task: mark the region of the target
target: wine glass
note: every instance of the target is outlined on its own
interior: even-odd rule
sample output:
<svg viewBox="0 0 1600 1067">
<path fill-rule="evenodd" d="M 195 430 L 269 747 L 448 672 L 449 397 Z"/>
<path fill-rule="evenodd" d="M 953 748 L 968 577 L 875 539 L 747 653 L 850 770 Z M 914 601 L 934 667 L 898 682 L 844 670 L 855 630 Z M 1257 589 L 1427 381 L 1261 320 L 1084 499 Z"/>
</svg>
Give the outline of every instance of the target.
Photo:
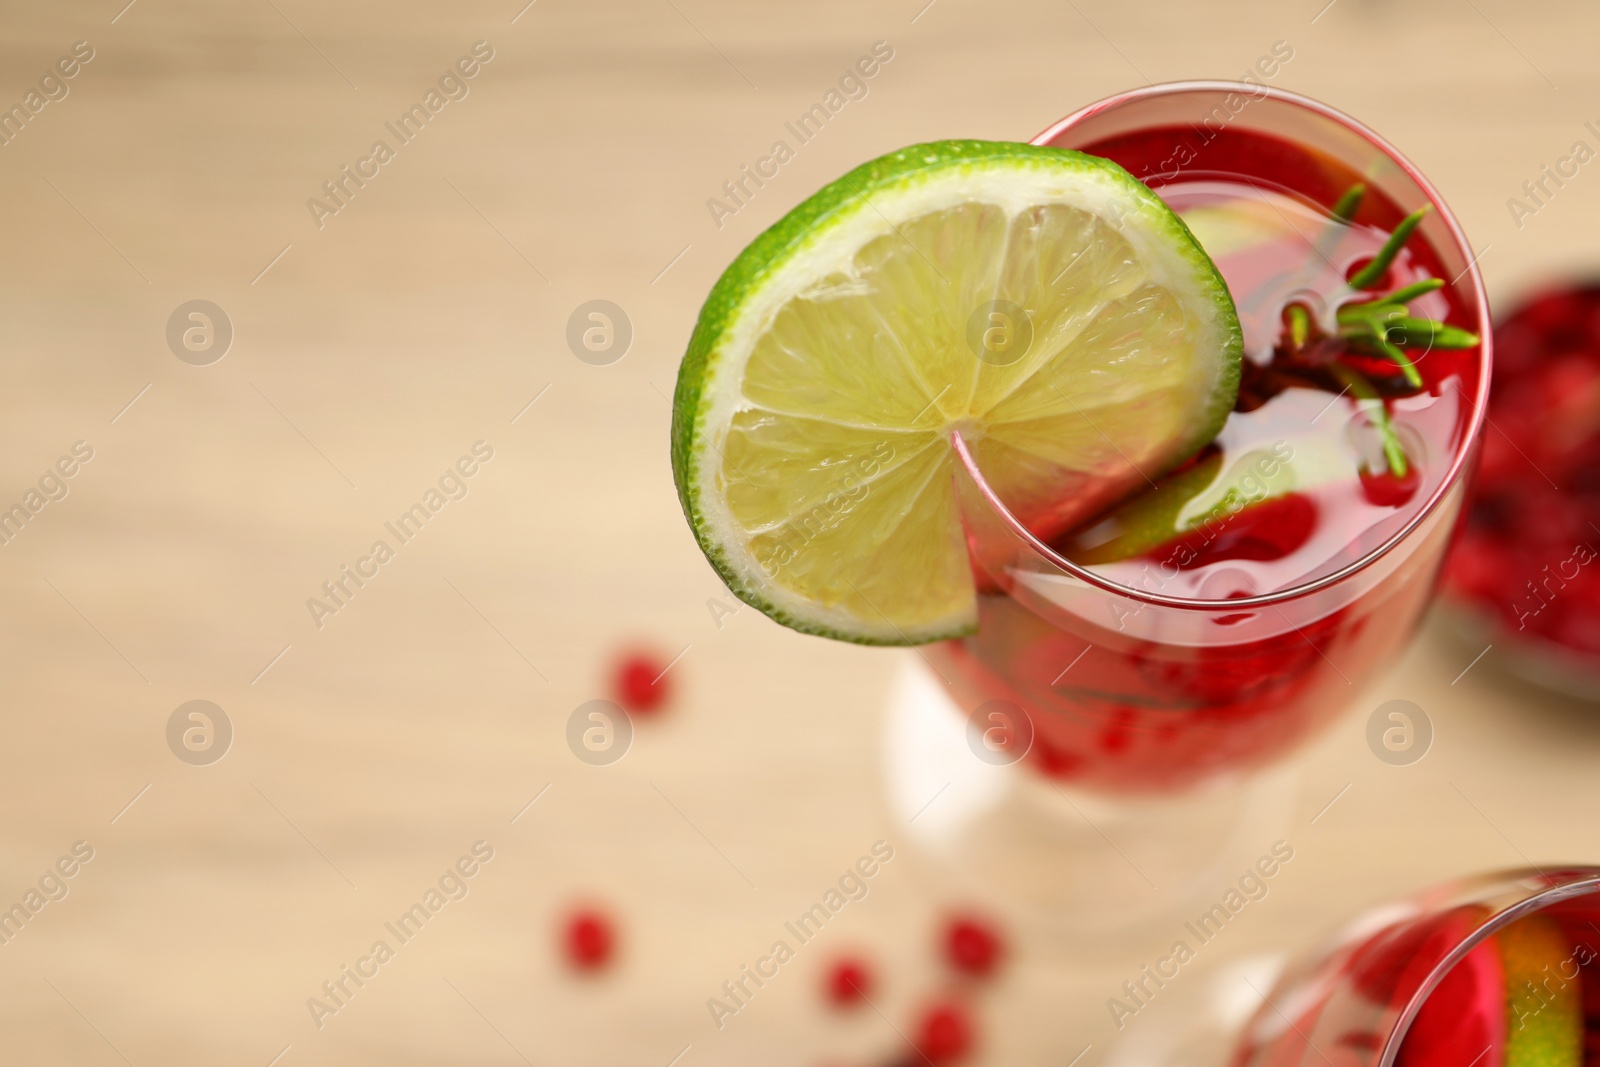
<svg viewBox="0 0 1600 1067">
<path fill-rule="evenodd" d="M 1229 82 L 1184 82 L 1139 89 L 1089 106 L 1049 128 L 1034 143 L 1082 150 L 1115 159 L 1176 207 L 1223 180 L 1248 183 L 1268 205 L 1310 202 L 1327 209 L 1352 180 L 1364 184 L 1369 206 L 1391 230 L 1408 212 L 1429 207 L 1413 239 L 1451 321 L 1483 339 L 1467 351 L 1419 353 L 1435 407 L 1414 449 L 1413 499 L 1369 524 L 1344 530 L 1337 510 L 1317 513 L 1310 533 L 1336 542 L 1321 568 L 1275 584 L 1271 567 L 1247 562 L 1215 572 L 1197 594 L 1157 565 L 1137 584 L 1076 561 L 1030 529 L 986 479 L 971 442 L 955 436 L 957 494 L 979 591 L 979 628 L 970 636 L 928 648 L 900 677 L 892 698 L 887 752 L 890 801 L 908 837 L 966 891 L 1076 939 L 1118 933 L 1194 899 L 1269 846 L 1295 810 L 1295 775 L 1284 759 L 1346 709 L 1369 680 L 1400 654 L 1428 603 L 1460 512 L 1484 415 L 1491 361 L 1487 303 L 1470 246 L 1434 187 L 1377 134 L 1325 105 L 1285 91 Z M 1283 308 L 1267 299 L 1278 273 L 1210 247 L 1240 309 L 1247 355 L 1271 353 Z M 1341 271 L 1350 267 L 1285 215 L 1309 262 L 1314 254 Z M 1322 433 L 1309 411 L 1288 435 Z"/>
<path fill-rule="evenodd" d="M 1590 946 L 1581 956 L 1566 961 L 1569 973 L 1551 974 L 1548 979 L 1562 984 L 1578 977 L 1580 964 L 1593 959 L 1600 940 L 1600 867 L 1573 867 L 1550 870 L 1528 869 L 1489 874 L 1444 885 L 1407 900 L 1372 909 L 1349 924 L 1330 944 L 1291 967 L 1268 994 L 1241 1037 L 1233 1061 L 1234 1067 L 1285 1067 L 1335 1064 L 1339 1067 L 1392 1067 L 1419 1012 L 1452 970 L 1480 944 L 1518 919 L 1538 913 L 1556 922 L 1575 949 Z"/>
</svg>

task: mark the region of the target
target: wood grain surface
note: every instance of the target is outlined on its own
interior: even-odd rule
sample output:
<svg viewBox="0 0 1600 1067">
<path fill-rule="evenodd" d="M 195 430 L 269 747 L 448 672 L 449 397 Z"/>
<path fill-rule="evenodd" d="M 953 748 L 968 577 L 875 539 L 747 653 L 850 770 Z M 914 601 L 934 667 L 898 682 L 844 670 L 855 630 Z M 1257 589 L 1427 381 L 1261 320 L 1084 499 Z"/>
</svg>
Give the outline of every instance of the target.
<svg viewBox="0 0 1600 1067">
<path fill-rule="evenodd" d="M 937 917 L 961 899 L 905 842 L 855 901 L 719 1031 L 705 1004 L 876 841 L 896 837 L 882 787 L 884 708 L 891 679 L 913 656 L 792 635 L 747 609 L 721 620 L 707 602 L 724 596 L 681 521 L 667 462 L 668 394 L 699 300 L 742 245 L 811 190 L 861 160 L 916 140 L 955 136 L 1024 139 L 1082 104 L 1145 81 L 1240 75 L 1281 40 L 1294 50 L 1274 81 L 1356 114 L 1401 146 L 1440 186 L 1472 237 L 1496 301 L 1597 261 L 1600 170 L 1584 171 L 1519 227 L 1506 202 L 1600 120 L 1599 10 L 1581 0 L 1231 0 L 1208 4 L 938 0 L 737 4 L 716 0 L 354 1 L 87 0 L 0 6 L 0 104 L 45 101 L 0 150 L 0 509 L 20 501 L 81 441 L 93 455 L 1 550 L 0 907 L 21 901 L 79 841 L 94 854 L 0 949 L 0 1063 L 81 1065 L 854 1064 L 887 1059 L 921 1003 L 946 988 L 932 942 Z M 1514 683 L 1434 623 L 1388 674 L 1352 686 L 1352 714 L 1301 761 L 1294 863 L 1212 953 L 1216 963 L 1300 947 L 1361 906 L 1468 870 L 1600 858 L 1600 714 Z M 973 997 L 985 1064 L 1121 1064 L 1145 1017 L 1118 1033 L 1105 1010 L 1131 960 L 1082 956 L 1014 927 L 1009 967 Z M 568 715 L 605 691 L 610 656 L 633 641 L 677 656 L 671 712 L 640 725 L 627 758 L 609 768 L 583 765 L 565 745 Z M 307 1005 L 480 840 L 494 857 L 319 1028 Z M 706 205 L 881 41 L 893 57 L 735 213 L 719 219 Z M 315 619 L 307 605 L 480 443 L 493 456 L 334 613 Z M 617 967 L 589 981 L 569 977 L 554 949 L 557 917 L 586 898 L 614 908 L 624 938 Z M 1416 701 L 1435 723 L 1433 750 L 1413 767 L 1384 766 L 1364 744 L 1366 714 L 1392 697 Z M 226 758 L 204 767 L 176 759 L 165 733 L 174 708 L 198 698 L 222 707 L 235 732 Z M 634 333 L 626 357 L 603 367 L 576 359 L 565 338 L 574 309 L 599 298 L 623 307 Z M 234 331 L 226 356 L 203 367 L 176 359 L 165 334 L 175 308 L 198 298 L 222 307 Z M 826 962 L 852 946 L 876 961 L 882 983 L 870 1010 L 830 1014 L 817 992 Z M 347 166 L 369 174 L 334 213 L 307 207 Z M 429 120 L 404 142 L 387 129 L 420 102 Z M 474 74 L 439 83 L 481 41 Z M 51 77 L 80 41 L 93 58 Z"/>
</svg>

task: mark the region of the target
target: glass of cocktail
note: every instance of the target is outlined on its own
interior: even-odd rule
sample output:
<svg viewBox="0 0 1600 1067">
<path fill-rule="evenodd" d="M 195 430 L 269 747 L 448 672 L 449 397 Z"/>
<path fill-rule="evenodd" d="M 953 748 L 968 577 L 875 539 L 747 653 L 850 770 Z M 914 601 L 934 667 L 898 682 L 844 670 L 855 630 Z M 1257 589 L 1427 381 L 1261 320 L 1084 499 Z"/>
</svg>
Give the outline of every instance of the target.
<svg viewBox="0 0 1600 1067">
<path fill-rule="evenodd" d="M 1245 359 L 1238 402 L 1213 446 L 1133 499 L 1077 528 L 1051 530 L 1049 502 L 1007 500 L 985 475 L 984 443 L 955 434 L 957 496 L 980 593 L 976 633 L 928 648 L 926 667 L 903 680 L 890 723 L 890 792 L 912 835 L 989 897 L 1034 906 L 1043 920 L 1105 929 L 1183 900 L 1185 887 L 1211 888 L 1239 855 L 1260 853 L 1293 808 L 1292 779 L 1264 771 L 1336 717 L 1404 647 L 1428 602 L 1459 515 L 1485 409 L 1490 365 L 1488 308 L 1471 248 L 1434 187 L 1385 141 L 1353 120 L 1310 99 L 1257 85 L 1192 81 L 1137 90 L 1086 108 L 1045 131 L 1035 142 L 1109 157 L 1146 183 L 1184 219 L 1229 285 L 1243 326 Z M 1014 770 L 973 769 L 970 754 Z"/>
<path fill-rule="evenodd" d="M 1406 901 L 1381 906 L 1352 921 L 1333 943 L 1292 966 L 1269 993 L 1239 1040 L 1234 1067 L 1291 1067 L 1335 1064 L 1341 1067 L 1499 1067 L 1540 1064 L 1552 1067 L 1579 1067 L 1600 1057 L 1600 871 L 1598 867 L 1503 872 L 1445 885 Z"/>
</svg>

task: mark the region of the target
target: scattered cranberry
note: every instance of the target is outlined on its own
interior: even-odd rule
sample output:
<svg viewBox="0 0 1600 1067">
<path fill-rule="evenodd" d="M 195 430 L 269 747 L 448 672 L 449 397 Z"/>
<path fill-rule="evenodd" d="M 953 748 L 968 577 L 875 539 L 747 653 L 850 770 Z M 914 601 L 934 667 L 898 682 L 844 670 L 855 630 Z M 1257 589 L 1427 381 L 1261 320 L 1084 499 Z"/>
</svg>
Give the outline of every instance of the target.
<svg viewBox="0 0 1600 1067">
<path fill-rule="evenodd" d="M 971 1051 L 974 1038 L 972 1021 L 965 1009 L 957 1004 L 945 1002 L 934 1005 L 925 1011 L 917 1024 L 915 1044 L 916 1050 L 929 1062 L 939 1067 L 958 1062 Z"/>
<path fill-rule="evenodd" d="M 959 972 L 978 977 L 988 976 L 995 970 L 1004 953 L 1004 946 L 999 935 L 987 921 L 969 915 L 952 918 L 946 926 L 944 950 L 947 962 Z"/>
<path fill-rule="evenodd" d="M 1036 734 L 1035 742 L 1028 754 L 1036 768 L 1048 777 L 1055 778 L 1069 778 L 1084 765 L 1084 757 L 1074 752 L 1058 747 L 1041 734 Z"/>
<path fill-rule="evenodd" d="M 636 653 L 628 656 L 619 663 L 614 676 L 614 688 L 617 701 L 628 711 L 638 713 L 652 713 L 662 706 L 670 695 L 669 683 L 666 674 L 669 664 L 647 653 Z"/>
<path fill-rule="evenodd" d="M 594 910 L 585 909 L 574 912 L 567 920 L 564 931 L 564 947 L 568 963 L 577 970 L 588 971 L 596 970 L 607 964 L 613 953 L 615 942 L 615 933 L 610 921 L 606 916 Z"/>
<path fill-rule="evenodd" d="M 826 990 L 829 1000 L 836 1006 L 843 1008 L 856 1006 L 869 996 L 873 987 L 873 976 L 864 961 L 853 958 L 844 958 L 835 962 L 828 972 Z"/>
</svg>

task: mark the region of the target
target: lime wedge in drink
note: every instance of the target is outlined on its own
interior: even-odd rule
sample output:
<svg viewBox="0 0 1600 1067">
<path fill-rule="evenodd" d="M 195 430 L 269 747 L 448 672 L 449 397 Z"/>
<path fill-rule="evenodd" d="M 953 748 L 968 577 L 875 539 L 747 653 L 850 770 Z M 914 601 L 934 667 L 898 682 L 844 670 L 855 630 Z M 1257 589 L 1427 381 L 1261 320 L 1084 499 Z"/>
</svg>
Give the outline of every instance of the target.
<svg viewBox="0 0 1600 1067">
<path fill-rule="evenodd" d="M 1150 556 L 1198 534 L 1212 536 L 1249 524 L 1253 512 L 1297 493 L 1313 493 L 1325 487 L 1358 478 L 1360 467 L 1342 440 L 1317 433 L 1309 423 L 1303 433 L 1288 433 L 1277 442 L 1232 456 L 1214 450 L 1127 501 L 1100 514 L 1055 546 L 1064 556 L 1084 566 L 1099 566 L 1134 558 Z"/>
<path fill-rule="evenodd" d="M 1579 1067 L 1583 1060 L 1584 1028 L 1583 996 L 1575 975 L 1556 974 L 1573 964 L 1573 950 L 1557 922 L 1543 915 L 1531 915 L 1517 921 L 1494 935 L 1501 953 L 1506 979 L 1507 1039 L 1503 1067 Z"/>
<path fill-rule="evenodd" d="M 1226 286 L 1185 225 L 1145 186 L 1109 160 L 1065 150 L 1009 143 L 946 141 L 914 146 L 865 164 L 814 194 L 746 248 L 720 278 L 703 307 L 680 371 L 674 404 L 672 459 L 680 499 L 698 542 L 731 591 L 781 623 L 806 632 L 868 644 L 916 644 L 971 632 L 976 622 L 974 585 L 953 487 L 951 433 L 959 430 L 993 488 L 1031 529 L 1045 537 L 1083 523 L 1196 452 L 1216 435 L 1236 399 L 1242 345 L 1237 317 Z"/>
</svg>

